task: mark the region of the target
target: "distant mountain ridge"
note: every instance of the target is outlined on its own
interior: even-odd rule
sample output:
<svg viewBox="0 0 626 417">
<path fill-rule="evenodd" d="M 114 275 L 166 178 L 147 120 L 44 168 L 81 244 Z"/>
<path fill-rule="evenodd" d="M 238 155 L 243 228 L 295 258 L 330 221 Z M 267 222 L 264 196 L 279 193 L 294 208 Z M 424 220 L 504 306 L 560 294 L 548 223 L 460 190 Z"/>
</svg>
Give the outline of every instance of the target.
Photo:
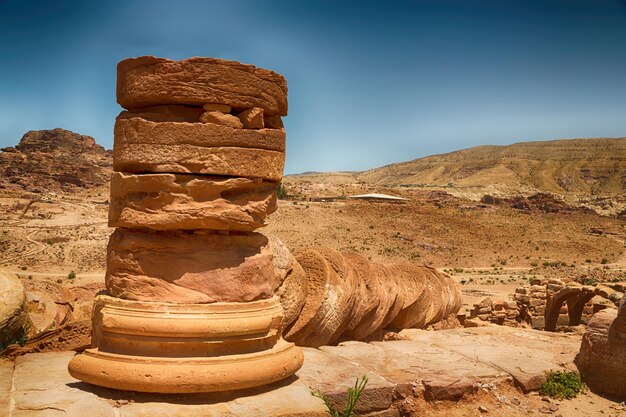
<svg viewBox="0 0 626 417">
<path fill-rule="evenodd" d="M 112 170 L 112 153 L 96 143 L 92 137 L 82 135 L 66 130 L 57 128 L 52 130 L 29 131 L 21 139 L 18 146 L 3 148 L 0 153 L 0 188 L 11 189 L 21 189 L 33 192 L 62 191 L 73 191 L 100 186 L 108 183 Z"/>
<path fill-rule="evenodd" d="M 357 173 L 317 174 L 312 175 L 318 182 L 326 176 L 328 182 L 359 182 L 387 186 L 452 186 L 460 188 L 475 188 L 496 187 L 511 191 L 521 189 L 559 194 L 618 195 L 626 193 L 626 138 L 594 138 L 590 139 L 570 139 L 536 142 L 524 142 L 503 146 L 490 145 L 470 148 L 444 154 L 429 156 L 406 162 L 397 163 Z M 303 181 L 308 176 L 290 176 L 290 180 Z"/>
</svg>

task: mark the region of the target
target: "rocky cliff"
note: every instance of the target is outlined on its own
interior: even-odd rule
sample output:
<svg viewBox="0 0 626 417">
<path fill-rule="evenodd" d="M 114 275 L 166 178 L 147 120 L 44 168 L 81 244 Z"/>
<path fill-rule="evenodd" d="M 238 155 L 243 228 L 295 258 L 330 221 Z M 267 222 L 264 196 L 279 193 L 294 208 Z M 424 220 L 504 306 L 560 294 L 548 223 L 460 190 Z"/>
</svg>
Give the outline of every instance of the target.
<svg viewBox="0 0 626 417">
<path fill-rule="evenodd" d="M 0 154 L 0 188 L 11 189 L 22 189 L 33 192 L 62 191 L 73 191 L 100 186 L 108 183 L 112 170 L 112 153 L 96 143 L 92 137 L 82 135 L 66 130 L 58 128 L 51 130 L 29 131 L 23 136 L 18 145 L 11 147 L 3 148 Z"/>
</svg>

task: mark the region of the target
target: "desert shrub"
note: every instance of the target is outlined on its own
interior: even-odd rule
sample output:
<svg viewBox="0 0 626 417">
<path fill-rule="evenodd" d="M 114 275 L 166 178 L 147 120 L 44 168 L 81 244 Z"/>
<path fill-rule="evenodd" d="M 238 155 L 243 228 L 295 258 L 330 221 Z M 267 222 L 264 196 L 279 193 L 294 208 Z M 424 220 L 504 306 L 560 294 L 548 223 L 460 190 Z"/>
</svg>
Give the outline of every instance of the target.
<svg viewBox="0 0 626 417">
<path fill-rule="evenodd" d="M 62 279 L 60 279 L 60 278 L 55 281 L 59 284 L 61 284 L 63 282 Z"/>
<path fill-rule="evenodd" d="M 329 399 L 319 392 L 312 392 L 313 395 L 323 400 L 329 412 L 331 417 L 352 417 L 356 415 L 354 410 L 362 392 L 367 384 L 368 380 L 367 376 L 365 375 L 361 378 L 356 380 L 354 387 L 348 389 L 348 400 L 342 411 L 337 410 L 329 400 Z"/>
<path fill-rule="evenodd" d="M 73 279 L 76 278 L 76 273 L 73 271 L 72 271 L 68 274 L 67 278 L 69 279 Z"/>
<path fill-rule="evenodd" d="M 608 262 L 609 262 L 607 258 L 602 258 L 601 263 L 602 264 L 608 264 Z"/>
<path fill-rule="evenodd" d="M 586 259 L 585 262 L 587 263 L 591 263 L 592 262 L 591 259 Z"/>
<path fill-rule="evenodd" d="M 285 188 L 283 184 L 281 184 L 278 189 L 277 192 L 277 198 L 280 199 L 284 199 L 287 197 L 287 193 Z"/>
<path fill-rule="evenodd" d="M 577 372 L 558 371 L 549 373 L 547 380 L 540 388 L 540 394 L 559 400 L 574 398 L 580 391 L 582 387 L 582 383 L 580 377 Z"/>
</svg>

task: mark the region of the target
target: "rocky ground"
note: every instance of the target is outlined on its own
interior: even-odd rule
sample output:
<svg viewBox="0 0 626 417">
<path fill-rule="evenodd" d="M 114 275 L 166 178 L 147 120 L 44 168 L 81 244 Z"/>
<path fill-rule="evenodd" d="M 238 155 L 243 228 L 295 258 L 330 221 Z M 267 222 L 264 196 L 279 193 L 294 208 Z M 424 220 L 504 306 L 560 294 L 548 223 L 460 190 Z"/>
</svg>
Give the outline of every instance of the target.
<svg viewBox="0 0 626 417">
<path fill-rule="evenodd" d="M 264 390 L 254 390 L 232 394 L 210 395 L 155 395 L 123 392 L 89 386 L 70 377 L 65 370 L 73 352 L 38 353 L 22 356 L 15 361 L 0 363 L 0 400 L 11 417 L 26 416 L 153 416 L 198 415 L 227 416 L 242 415 L 285 416 L 326 416 L 326 408 L 321 400 L 311 395 L 311 391 L 323 393 L 334 405 L 343 405 L 348 390 L 357 378 L 367 375 L 369 380 L 357 408 L 359 415 L 379 416 L 514 416 L 545 415 L 581 417 L 600 415 L 611 416 L 626 415 L 625 406 L 587 391 L 572 400 L 557 401 L 541 397 L 534 391 L 527 395 L 523 392 L 537 388 L 545 378 L 545 371 L 571 369 L 580 343 L 578 336 L 492 326 L 479 328 L 434 331 L 411 330 L 401 332 L 394 340 L 373 343 L 347 342 L 338 346 L 319 349 L 305 348 L 305 364 L 295 378 Z"/>
</svg>

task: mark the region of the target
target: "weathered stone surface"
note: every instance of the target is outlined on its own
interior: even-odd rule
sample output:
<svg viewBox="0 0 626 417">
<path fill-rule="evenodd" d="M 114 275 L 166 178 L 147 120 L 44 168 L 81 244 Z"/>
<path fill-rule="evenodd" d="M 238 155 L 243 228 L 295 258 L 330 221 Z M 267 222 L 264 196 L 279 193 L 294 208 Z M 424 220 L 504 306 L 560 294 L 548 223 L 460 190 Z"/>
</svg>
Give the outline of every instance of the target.
<svg viewBox="0 0 626 417">
<path fill-rule="evenodd" d="M 11 392 L 13 381 L 13 370 L 14 366 L 13 362 L 0 360 L 0 410 L 10 410 L 11 402 Z"/>
<path fill-rule="evenodd" d="M 118 115 L 117 120 L 124 119 L 129 119 L 137 117 L 154 122 L 177 122 L 196 123 L 200 121 L 200 117 L 205 111 L 200 107 L 196 107 L 180 105 L 160 105 L 158 106 L 154 106 L 135 109 L 131 111 L 123 111 Z"/>
<path fill-rule="evenodd" d="M 339 328 L 344 324 L 344 320 L 349 312 L 347 307 L 346 302 L 349 297 L 342 279 L 338 272 L 320 251 L 315 249 L 310 249 L 306 252 L 316 252 L 316 259 L 314 263 L 308 262 L 301 262 L 300 257 L 296 253 L 296 258 L 301 264 L 309 278 L 309 283 L 311 283 L 311 275 L 324 274 L 325 278 L 313 280 L 314 283 L 325 283 L 323 288 L 307 292 L 307 294 L 315 294 L 319 291 L 323 294 L 321 302 L 314 316 L 309 322 L 304 330 L 304 334 L 294 339 L 298 345 L 316 347 L 323 345 L 329 344 Z M 307 308 L 306 302 L 304 308 Z"/>
<path fill-rule="evenodd" d="M 304 305 L 307 295 L 307 275 L 302 267 L 284 244 L 277 237 L 269 236 L 269 244 L 272 254 L 272 259 L 275 271 L 276 282 L 274 286 L 276 294 L 280 297 L 284 315 L 282 326 L 286 328 L 297 319 Z"/>
<path fill-rule="evenodd" d="M 217 417 L 246 417 L 250 416 L 277 417 L 325 417 L 329 414 L 322 400 L 311 395 L 309 390 L 301 381 L 289 381 L 289 383 L 278 383 L 259 389 L 251 389 L 239 391 L 234 393 L 194 396 L 191 400 L 166 402 L 159 398 L 150 398 L 127 405 L 120 409 L 120 417 L 172 417 L 185 416 L 202 417 L 206 416 Z"/>
<path fill-rule="evenodd" d="M 561 334 L 546 333 L 500 326 L 494 327 L 490 326 L 442 331 L 430 331 L 407 329 L 400 332 L 400 336 L 408 338 L 412 341 L 418 341 L 432 345 L 444 347 L 455 353 L 464 357 L 496 368 L 512 376 L 517 385 L 525 391 L 537 390 L 545 381 L 547 373 L 551 371 L 562 370 L 572 366 L 578 343 L 576 338 Z"/>
<path fill-rule="evenodd" d="M 11 343 L 13 343 L 25 332 L 24 328 L 28 325 L 29 321 L 26 305 L 26 296 L 24 288 L 20 280 L 15 275 L 0 270 L 0 295 L 1 299 L 0 308 L 0 345 L 2 349 Z"/>
<path fill-rule="evenodd" d="M 353 331 L 365 318 L 369 314 L 375 310 L 379 303 L 377 295 L 378 289 L 378 282 L 371 274 L 369 262 L 364 256 L 357 254 L 347 253 L 342 254 L 355 276 L 355 288 L 353 291 L 353 310 L 345 333 L 345 337 L 349 337 L 349 333 Z"/>
<path fill-rule="evenodd" d="M 207 111 L 200 116 L 200 121 L 203 123 L 207 123 L 220 125 L 229 127 L 239 129 L 243 128 L 243 125 L 239 118 L 229 114 L 225 114 L 218 111 Z"/>
<path fill-rule="evenodd" d="M 357 379 L 367 376 L 369 381 L 361 395 L 355 411 L 360 414 L 387 409 L 391 406 L 394 390 L 394 386 L 383 378 L 360 366 L 335 355 L 315 349 L 303 348 L 305 360 L 304 365 L 297 373 L 298 378 L 313 391 L 321 393 L 338 409 L 342 409 L 346 403 L 348 390 L 353 387 Z"/>
<path fill-rule="evenodd" d="M 230 113 L 232 109 L 231 106 L 223 104 L 215 103 L 205 103 L 203 106 L 203 110 L 208 111 L 218 111 L 222 113 Z"/>
<path fill-rule="evenodd" d="M 252 148 L 285 152 L 285 131 L 277 129 L 260 129 L 256 130 L 244 129 L 236 129 L 226 126 L 208 123 L 155 122 L 138 117 L 132 118 L 121 118 L 116 121 L 114 132 L 115 140 L 115 146 L 132 144 L 175 145 L 190 145 L 207 148 L 216 147 L 231 147 Z"/>
<path fill-rule="evenodd" d="M 185 174 L 133 174 L 113 173 L 111 180 L 111 196 L 109 208 L 109 227 L 146 228 L 157 230 L 192 230 L 201 229 L 251 231 L 264 226 L 265 217 L 276 210 L 276 194 L 279 184 L 255 179 L 214 177 Z"/>
<path fill-rule="evenodd" d="M 621 399 L 626 399 L 626 334 L 623 327 L 626 320 L 626 309 L 623 305 L 619 313 L 612 309 L 606 309 L 595 314 L 589 323 L 583 336 L 580 351 L 576 358 L 576 363 L 586 384 L 593 390 L 603 394 L 615 396 Z"/>
<path fill-rule="evenodd" d="M 149 56 L 125 59 L 118 64 L 117 99 L 121 106 L 128 109 L 165 104 L 182 104 L 202 106 L 206 103 L 219 103 L 242 109 L 257 107 L 263 108 L 267 115 L 279 114 L 287 115 L 287 90 L 286 79 L 275 72 L 236 62 L 212 58 L 192 58 L 176 61 Z"/>
<path fill-rule="evenodd" d="M 374 372 L 394 384 L 398 385 L 398 389 L 407 388 L 411 390 L 416 386 L 420 386 L 423 380 L 437 380 L 444 375 L 455 378 L 466 377 L 477 381 L 488 380 L 502 376 L 501 372 L 487 365 L 479 363 L 451 351 L 449 349 L 418 340 L 399 340 L 395 341 L 366 343 L 358 342 L 344 342 L 336 346 L 325 346 L 320 348 L 321 350 L 344 358 Z"/>
<path fill-rule="evenodd" d="M 20 417 L 55 417 L 59 416 L 76 417 L 92 416 L 97 417 L 115 417 L 115 411 L 106 400 L 85 389 L 86 386 L 70 376 L 67 370 L 68 361 L 74 356 L 74 352 L 51 352 L 49 353 L 39 353 L 18 357 L 15 362 L 13 399 L 14 407 L 11 416 Z"/>
<path fill-rule="evenodd" d="M 465 395 L 475 393 L 478 389 L 478 384 L 470 378 L 464 377 L 459 378 L 443 376 L 434 380 L 423 381 L 425 390 L 424 393 L 426 399 L 432 401 L 457 401 L 463 398 Z"/>
<path fill-rule="evenodd" d="M 272 115 L 274 116 L 265 116 L 264 119 L 264 125 L 266 128 L 279 129 L 283 129 L 284 125 L 282 121 L 281 116 L 277 115 Z"/>
<path fill-rule="evenodd" d="M 311 323 L 317 316 L 320 308 L 326 296 L 326 286 L 328 285 L 330 274 L 328 265 L 322 255 L 316 251 L 309 249 L 297 251 L 294 255 L 299 264 L 302 266 L 307 276 L 307 296 L 299 316 L 286 330 L 285 334 L 285 339 L 301 345 L 300 341 L 304 340 L 313 327 Z"/>
<path fill-rule="evenodd" d="M 267 238 L 261 234 L 229 235 L 206 233 L 174 232 L 150 232 L 122 229 L 117 229 L 109 240 L 107 271 L 105 280 L 108 292 L 113 296 L 131 300 L 183 303 L 236 302 L 252 301 L 271 297 L 273 292 L 274 270 Z"/>
<path fill-rule="evenodd" d="M 402 265 L 398 272 L 404 276 L 406 294 L 403 306 L 391 323 L 391 326 L 400 329 L 412 327 L 418 321 L 420 310 L 424 308 L 424 299 L 422 296 L 426 284 L 423 269 L 413 264 L 406 263 Z"/>
<path fill-rule="evenodd" d="M 256 107 L 245 110 L 237 114 L 237 116 L 245 129 L 263 129 L 264 127 L 263 109 Z"/>
<path fill-rule="evenodd" d="M 243 389 L 275 382 L 290 376 L 301 366 L 303 358 L 300 349 L 280 338 L 281 307 L 278 298 L 250 302 L 230 303 L 192 304 L 130 301 L 102 295 L 95 300 L 94 312 L 93 348 L 72 359 L 69 365 L 70 374 L 86 382 L 105 387 L 144 392 L 180 393 L 210 392 Z"/>
<path fill-rule="evenodd" d="M 281 152 L 258 149 L 231 147 L 214 147 L 208 148 L 190 145 L 176 145 L 128 144 L 114 147 L 114 170 L 119 172 L 138 173 L 150 172 L 185 173 L 218 175 L 251 178 L 260 178 L 272 181 L 280 181 L 283 171 L 285 154 Z"/>
</svg>

